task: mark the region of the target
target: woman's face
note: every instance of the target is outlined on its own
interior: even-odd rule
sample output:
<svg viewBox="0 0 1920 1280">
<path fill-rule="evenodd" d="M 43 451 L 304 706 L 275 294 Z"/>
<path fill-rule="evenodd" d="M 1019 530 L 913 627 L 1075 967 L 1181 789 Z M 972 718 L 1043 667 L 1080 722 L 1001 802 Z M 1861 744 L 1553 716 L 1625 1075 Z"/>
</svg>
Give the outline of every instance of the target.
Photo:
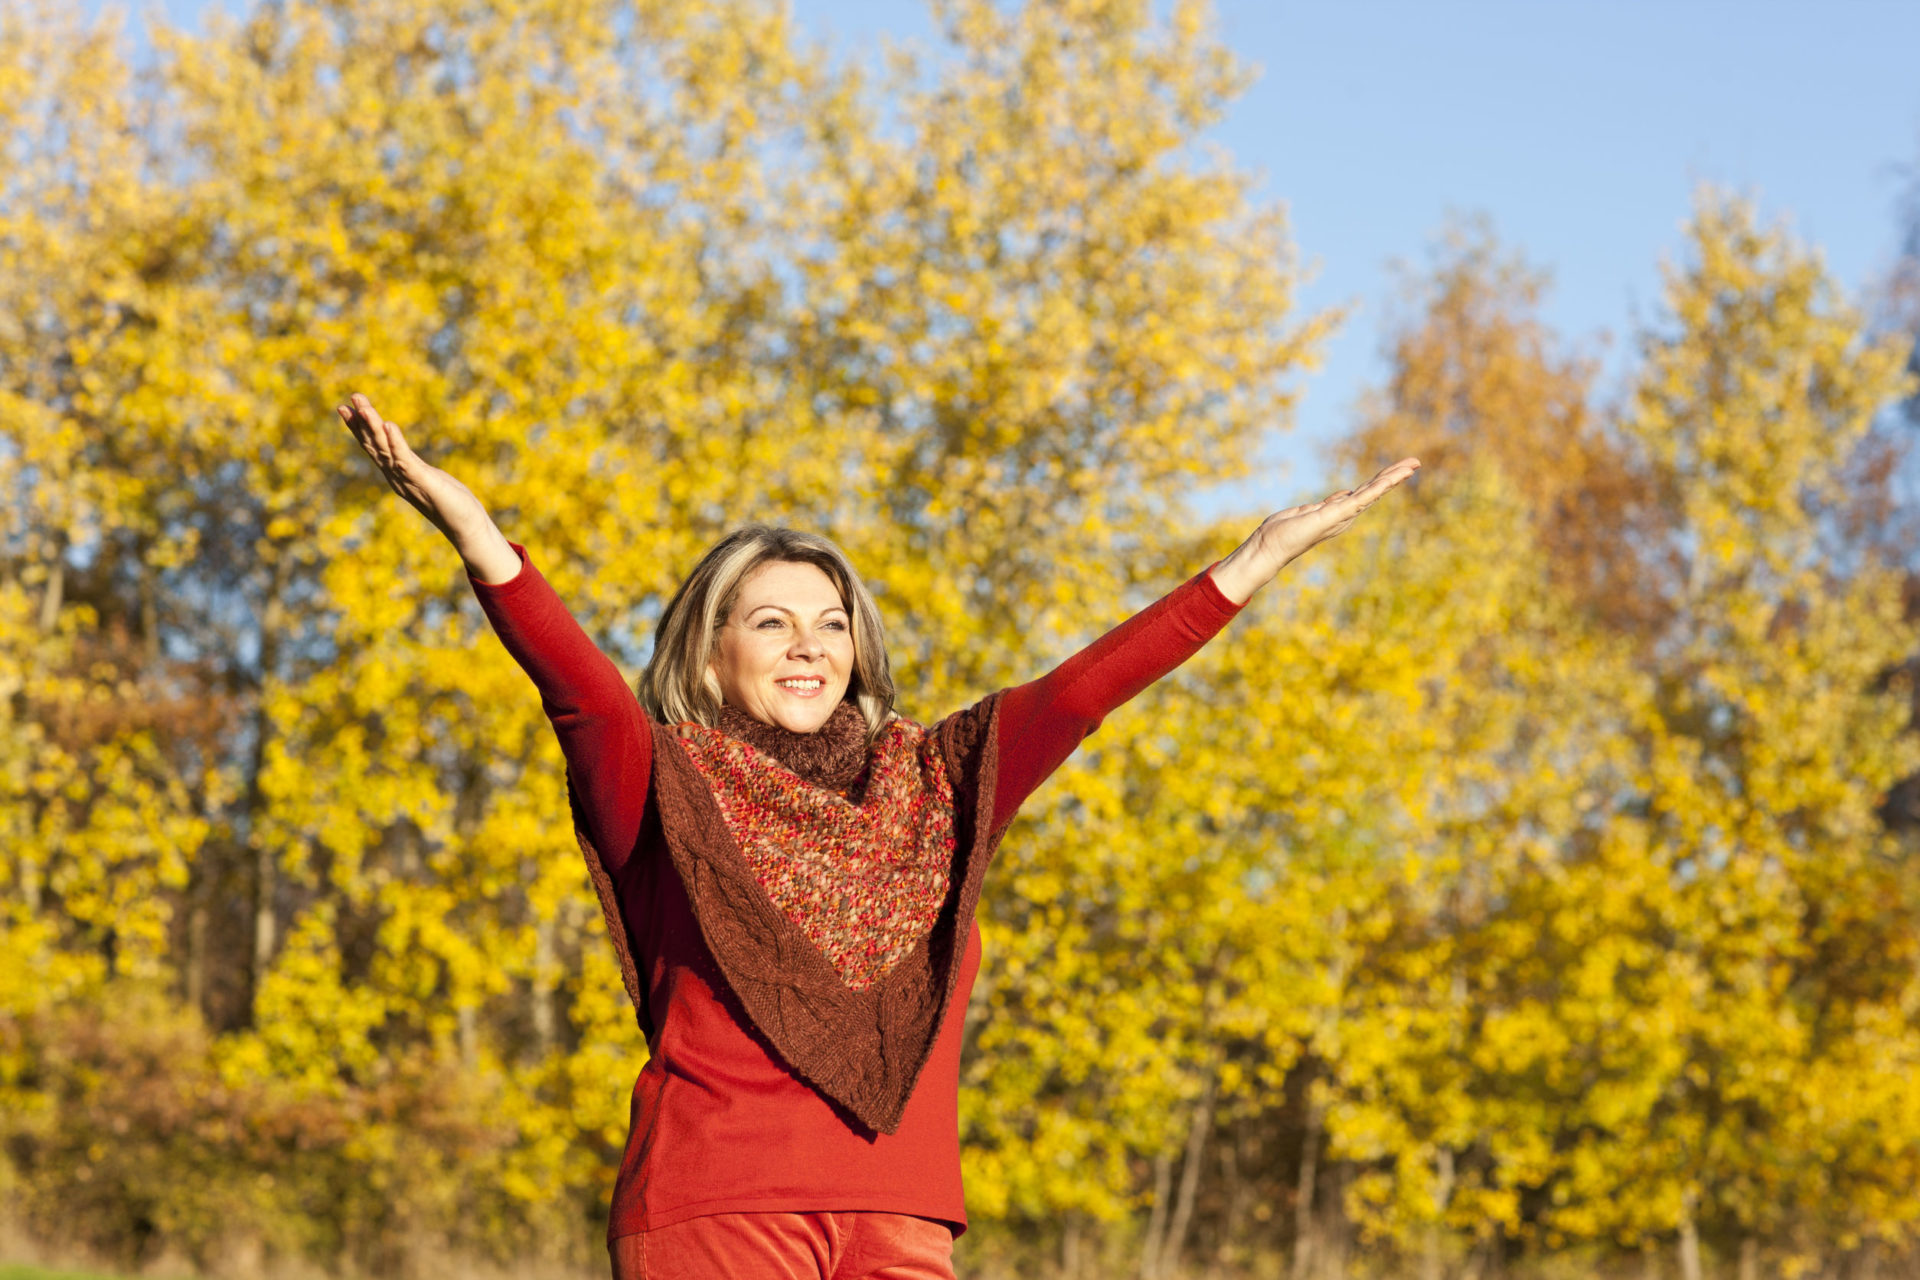
<svg viewBox="0 0 1920 1280">
<path fill-rule="evenodd" d="M 815 732 L 838 706 L 848 688 L 855 657 L 850 615 L 831 579 L 814 564 L 775 561 L 762 564 L 744 579 L 731 615 L 723 620 L 709 667 L 719 683 L 725 702 L 761 721 L 803 733 Z"/>
</svg>

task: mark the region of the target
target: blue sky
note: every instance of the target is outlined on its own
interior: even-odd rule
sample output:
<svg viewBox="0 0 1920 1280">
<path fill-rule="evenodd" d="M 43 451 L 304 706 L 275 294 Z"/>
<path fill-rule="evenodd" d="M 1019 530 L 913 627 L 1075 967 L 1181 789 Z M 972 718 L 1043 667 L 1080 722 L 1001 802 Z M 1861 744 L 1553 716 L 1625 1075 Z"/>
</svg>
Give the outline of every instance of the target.
<svg viewBox="0 0 1920 1280">
<path fill-rule="evenodd" d="M 1745 192 L 1823 251 L 1837 279 L 1858 293 L 1889 268 L 1898 247 L 1897 204 L 1920 157 L 1920 3 L 1867 0 L 1788 4 L 1761 0 L 1401 0 L 1217 0 L 1222 37 L 1262 74 L 1210 136 L 1260 177 L 1259 199 L 1287 204 L 1298 249 L 1318 272 L 1301 299 L 1309 308 L 1354 301 L 1359 308 L 1326 350 L 1324 368 L 1308 378 L 1295 430 L 1280 439 L 1259 480 L 1220 493 L 1221 502 L 1248 509 L 1284 506 L 1355 479 L 1322 474 L 1316 445 L 1342 432 L 1356 393 L 1381 377 L 1381 322 L 1394 293 L 1393 259 L 1419 264 L 1450 213 L 1486 214 L 1500 238 L 1554 278 L 1545 315 L 1559 331 L 1622 366 L 1636 329 L 1659 318 L 1659 261 L 1677 254 L 1696 185 L 1708 181 Z M 934 28 L 916 0 L 792 0 L 794 13 L 844 57 L 875 58 L 882 36 L 931 44 Z M 241 13 L 246 0 L 163 0 L 168 19 L 196 28 L 209 6 Z"/>
</svg>

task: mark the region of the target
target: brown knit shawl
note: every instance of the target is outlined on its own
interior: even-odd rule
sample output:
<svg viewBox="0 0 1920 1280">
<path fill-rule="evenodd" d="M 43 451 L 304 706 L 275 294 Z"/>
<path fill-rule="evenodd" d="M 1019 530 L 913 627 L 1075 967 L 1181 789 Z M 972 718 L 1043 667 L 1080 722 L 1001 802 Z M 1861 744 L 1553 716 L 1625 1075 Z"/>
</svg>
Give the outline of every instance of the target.
<svg viewBox="0 0 1920 1280">
<path fill-rule="evenodd" d="M 813 784 L 845 795 L 866 770 L 869 758 L 867 721 L 855 702 L 843 699 L 815 733 L 801 733 L 763 722 L 729 704 L 722 704 L 715 728 L 779 761 L 793 773 Z"/>
<path fill-rule="evenodd" d="M 862 990 L 849 989 L 826 957 L 770 899 L 729 831 L 711 791 L 671 727 L 649 722 L 653 743 L 652 786 L 673 867 L 686 889 L 701 935 L 742 1012 L 781 1059 L 807 1083 L 870 1131 L 895 1133 L 951 1003 L 985 872 L 1002 832 L 990 829 L 997 758 L 997 693 L 938 722 L 927 733 L 942 758 L 955 795 L 955 849 L 947 893 L 932 929 L 886 975 Z M 653 1023 L 611 877 L 586 834 L 570 777 L 567 788 L 575 826 L 642 1030 L 652 1042 Z M 806 772 L 858 779 L 864 760 L 849 774 L 845 747 L 828 738 Z M 764 738 L 773 754 L 806 752 L 811 744 L 780 743 L 777 732 Z"/>
</svg>

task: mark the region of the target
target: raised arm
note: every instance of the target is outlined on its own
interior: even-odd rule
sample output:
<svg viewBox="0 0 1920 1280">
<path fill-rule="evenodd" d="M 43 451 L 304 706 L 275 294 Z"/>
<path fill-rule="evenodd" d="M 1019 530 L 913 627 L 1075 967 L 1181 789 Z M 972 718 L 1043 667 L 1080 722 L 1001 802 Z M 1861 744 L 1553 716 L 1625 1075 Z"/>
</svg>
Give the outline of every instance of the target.
<svg viewBox="0 0 1920 1280">
<path fill-rule="evenodd" d="M 998 743 L 999 770 L 995 781 L 993 827 L 1002 827 L 1024 801 L 1110 713 L 1192 656 L 1238 612 L 1241 606 L 1226 597 L 1211 577 L 1212 566 L 1112 629 L 1039 679 L 1007 689 L 1000 701 Z"/>
<path fill-rule="evenodd" d="M 997 771 L 992 826 L 1004 826 L 1022 803 L 1110 713 L 1191 657 L 1245 605 L 1255 591 L 1301 554 L 1349 527 L 1360 512 L 1419 469 L 1418 459 L 1407 458 L 1381 471 L 1366 486 L 1271 514 L 1235 551 L 1115 628 L 1038 680 L 1008 689 L 1000 700 Z"/>
<path fill-rule="evenodd" d="M 481 581 L 468 571 L 469 582 L 502 644 L 533 680 L 562 749 L 588 834 L 612 874 L 618 876 L 637 837 L 650 779 L 652 739 L 640 703 L 616 666 L 588 637 L 519 543 L 506 543 L 520 569 L 502 584 Z"/>
<path fill-rule="evenodd" d="M 389 484 L 448 538 L 463 559 L 471 586 L 503 646 L 533 680 L 566 759 L 568 775 L 581 802 L 587 834 L 616 876 L 636 840 L 650 777 L 651 739 L 639 702 L 614 663 L 596 647 L 519 544 L 507 540 L 469 489 L 451 475 L 428 464 L 410 449 L 397 425 L 382 419 L 363 395 L 338 410 Z"/>
</svg>

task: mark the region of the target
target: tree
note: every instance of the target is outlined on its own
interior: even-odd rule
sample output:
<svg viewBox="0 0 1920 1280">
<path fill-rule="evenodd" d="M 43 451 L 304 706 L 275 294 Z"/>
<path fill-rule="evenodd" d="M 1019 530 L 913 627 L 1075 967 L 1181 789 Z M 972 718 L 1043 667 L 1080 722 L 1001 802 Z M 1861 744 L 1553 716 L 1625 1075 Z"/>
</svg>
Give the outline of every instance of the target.
<svg viewBox="0 0 1920 1280">
<path fill-rule="evenodd" d="M 1292 265 L 1278 214 L 1249 207 L 1245 175 L 1193 161 L 1189 145 L 1243 81 L 1191 3 L 1157 26 L 1144 3 L 1039 2 L 1010 17 L 985 2 L 938 8 L 952 61 L 902 70 L 880 95 L 800 42 L 780 6 L 737 0 L 642 5 L 281 0 L 198 37 L 158 30 L 159 73 L 136 82 L 110 25 L 88 36 L 48 6 L 8 8 L 5 117 L 23 166 L 5 201 L 0 387 L 8 407 L 8 666 L 30 685 L 4 822 L 35 835 L 7 847 L 8 955 L 37 975 L 65 966 L 104 993 L 110 953 L 208 1015 L 218 1036 L 193 1051 L 235 1102 L 370 1117 L 339 1166 L 386 1179 L 411 1095 L 450 1073 L 489 1135 L 421 1122 L 476 1154 L 409 1180 L 407 1196 L 485 1206 L 447 1222 L 463 1245 L 509 1254 L 533 1237 L 573 1240 L 573 1219 L 605 1193 L 640 1045 L 567 829 L 560 762 L 522 677 L 488 639 L 456 564 L 354 466 L 328 407 L 363 385 L 476 488 L 617 660 L 636 668 L 649 622 L 701 547 L 746 517 L 824 528 L 871 569 L 898 636 L 910 712 L 926 720 L 1060 655 L 1119 602 L 1190 570 L 1194 528 L 1168 490 L 1232 474 L 1283 415 L 1321 322 L 1292 317 Z M 308 1220 L 340 1249 L 374 1250 L 383 1228 L 344 1179 L 319 1173 L 227 1218 Z M 34 1022 L 17 1083 L 46 1115 L 89 1103 L 33 1089 L 59 1028 Z M 34 1212 L 52 1222 L 61 1183 L 49 1173 Z M 111 706 L 83 729 L 69 708 Z M 99 657 L 125 627 L 112 676 Z M 224 1215 L 197 1216 L 204 1246 Z"/>
<path fill-rule="evenodd" d="M 1564 349 L 1536 314 L 1549 284 L 1548 275 L 1501 249 L 1487 221 L 1454 221 L 1434 244 L 1429 272 L 1406 281 L 1411 315 L 1399 321 L 1384 343 L 1391 369 L 1386 386 L 1362 405 L 1355 430 L 1333 449 L 1339 466 L 1358 468 L 1393 448 L 1414 451 L 1444 471 L 1458 459 L 1483 458 L 1494 462 L 1519 492 L 1544 546 L 1554 584 L 1579 599 L 1598 622 L 1622 634 L 1650 634 L 1660 623 L 1660 600 L 1640 589 L 1639 557 L 1670 536 L 1670 514 L 1653 496 L 1634 453 L 1594 401 L 1595 359 Z"/>
<path fill-rule="evenodd" d="M 1672 882 L 1663 944 L 1693 988 L 1670 1083 L 1621 1147 L 1621 1182 L 1638 1186 L 1652 1223 L 1678 1234 L 1685 1268 L 1696 1273 L 1701 1233 L 1775 1240 L 1811 1222 L 1819 1238 L 1900 1237 L 1916 1134 L 1885 1130 L 1871 1158 L 1857 1148 L 1864 1116 L 1828 1104 L 1813 1081 L 1854 1070 L 1853 1096 L 1882 1098 L 1908 1075 L 1898 1065 L 1912 1050 L 1893 1010 L 1911 993 L 1914 902 L 1892 837 L 1874 817 L 1889 787 L 1920 764 L 1907 713 L 1911 690 L 1893 672 L 1916 647 L 1895 568 L 1871 559 L 1837 564 L 1822 548 L 1821 516 L 1839 501 L 1849 455 L 1880 410 L 1909 391 L 1896 344 L 1869 341 L 1815 256 L 1759 222 L 1750 204 L 1708 192 L 1699 200 L 1686 263 L 1668 272 L 1669 331 L 1651 336 L 1627 430 L 1647 451 L 1666 502 L 1682 519 L 1663 574 L 1648 583 L 1672 602 L 1653 731 L 1646 742 L 1645 852 Z"/>
</svg>

